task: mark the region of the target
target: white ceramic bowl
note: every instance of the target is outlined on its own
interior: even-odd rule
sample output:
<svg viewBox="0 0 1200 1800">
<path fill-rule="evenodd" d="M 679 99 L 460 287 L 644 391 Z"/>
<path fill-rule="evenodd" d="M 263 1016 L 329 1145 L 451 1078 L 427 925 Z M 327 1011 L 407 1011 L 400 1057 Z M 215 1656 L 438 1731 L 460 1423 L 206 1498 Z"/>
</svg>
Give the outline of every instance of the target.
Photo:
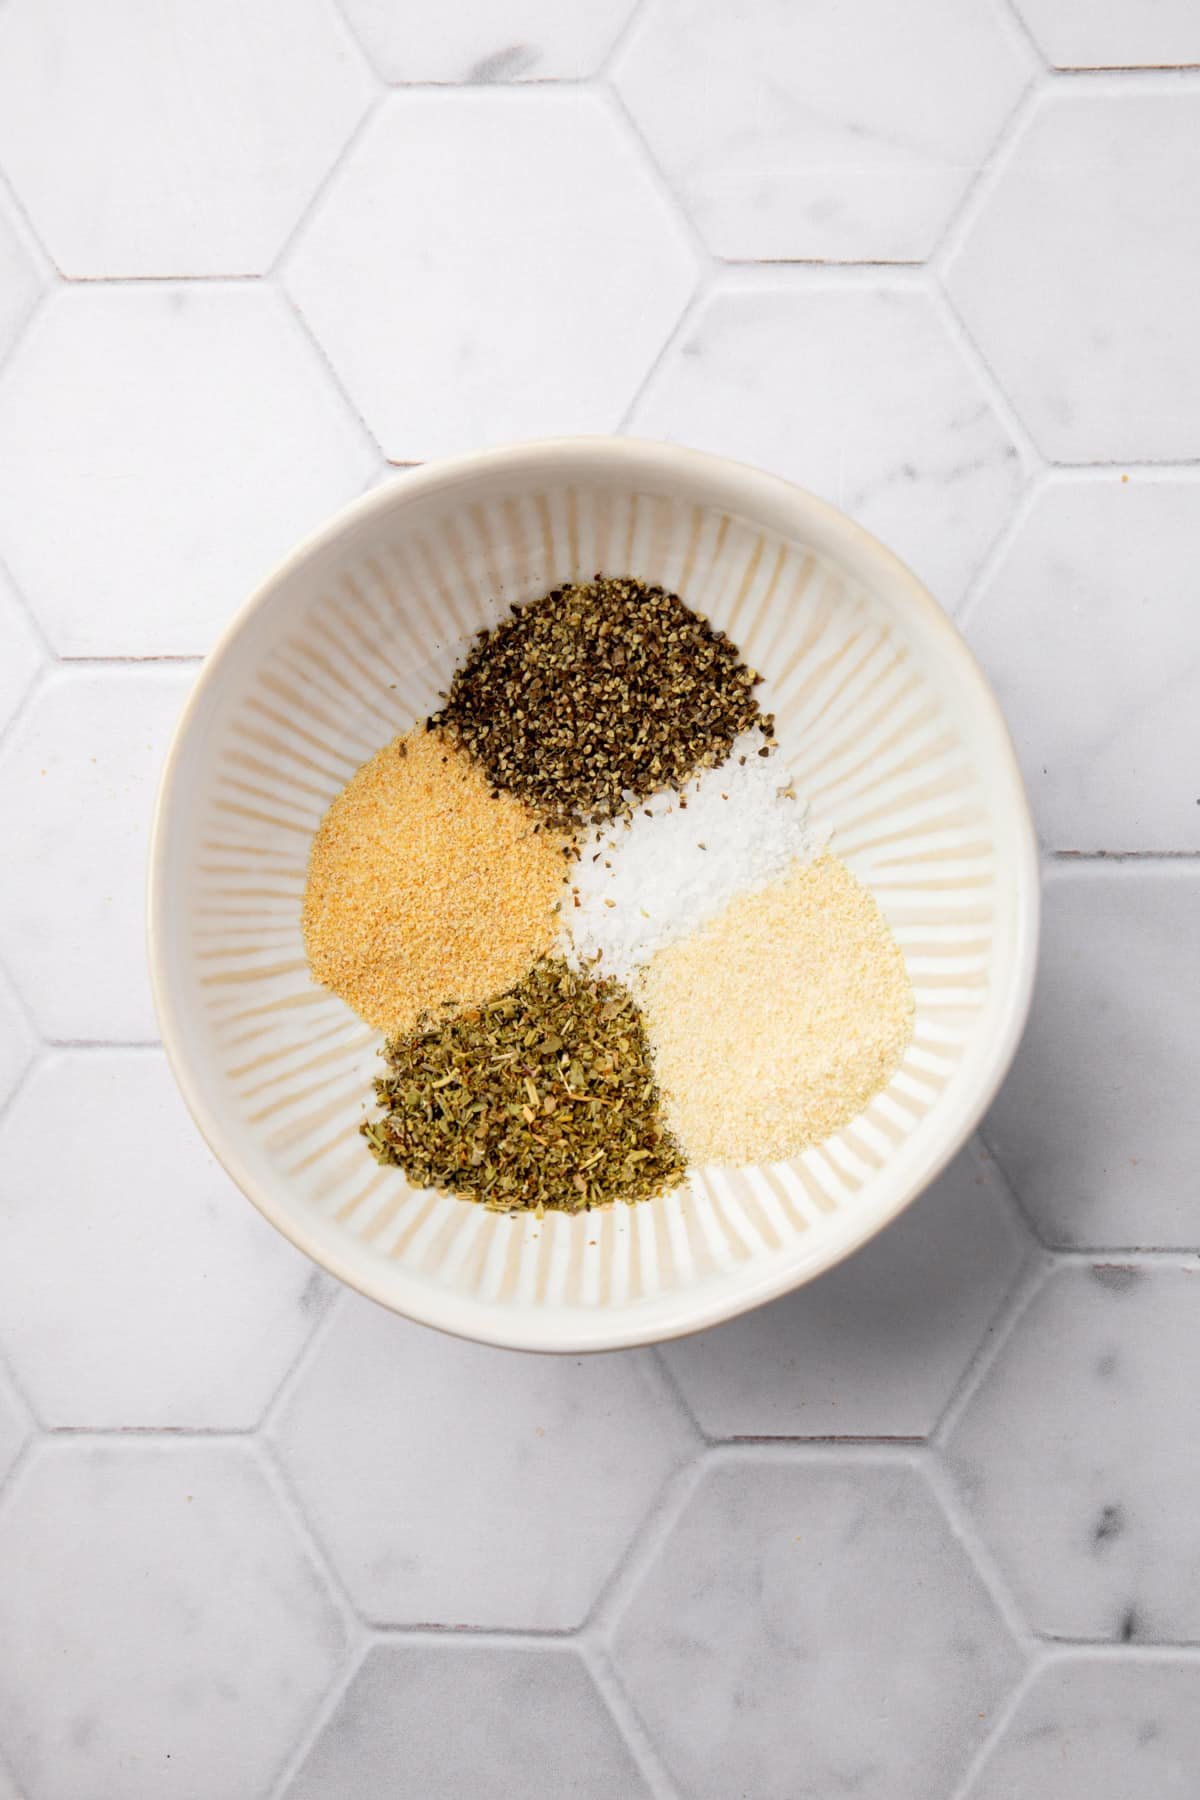
<svg viewBox="0 0 1200 1800">
<path fill-rule="evenodd" d="M 208 1143 L 249 1198 L 296 1245 L 353 1287 L 413 1319 L 499 1345 L 561 1351 L 610 1348 L 667 1338 L 726 1319 L 811 1279 L 838 1262 L 903 1211 L 969 1135 L 1007 1070 L 1028 1010 L 1036 952 L 1038 888 L 1035 844 L 1020 776 L 999 708 L 962 639 L 911 571 L 846 516 L 782 480 L 692 450 L 601 437 L 518 445 L 423 467 L 360 499 L 293 554 L 243 607 L 206 663 L 180 722 L 159 791 L 150 862 L 150 965 L 164 1042 L 182 1091 Z M 914 1042 L 890 1085 L 850 1127 L 787 1165 L 696 1170 L 686 1186 L 653 1203 L 576 1216 L 500 1217 L 467 1202 L 410 1188 L 398 1170 L 377 1168 L 359 1136 L 381 1038 L 308 978 L 298 920 L 310 837 L 330 800 L 361 760 L 433 709 L 467 638 L 516 602 L 601 569 L 673 588 L 725 629 L 766 678 L 761 693 L 800 791 L 836 829 L 833 847 L 875 894 L 904 950 L 917 996 Z"/>
</svg>

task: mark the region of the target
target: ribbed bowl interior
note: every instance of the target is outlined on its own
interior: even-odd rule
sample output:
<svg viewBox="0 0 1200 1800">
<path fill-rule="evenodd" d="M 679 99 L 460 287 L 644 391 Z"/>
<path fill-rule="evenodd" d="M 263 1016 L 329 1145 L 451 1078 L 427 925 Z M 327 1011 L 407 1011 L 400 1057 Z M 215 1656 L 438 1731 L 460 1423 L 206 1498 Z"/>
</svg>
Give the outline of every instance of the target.
<svg viewBox="0 0 1200 1800">
<path fill-rule="evenodd" d="M 151 959 L 165 1042 L 187 1099 L 213 1148 L 256 1205 L 313 1257 L 387 1306 L 468 1336 L 530 1348 L 573 1350 L 655 1340 L 729 1316 L 828 1268 L 897 1214 L 939 1169 L 973 1126 L 1005 1070 L 1027 1009 L 1038 921 L 1036 863 L 1025 800 L 1002 719 L 967 649 L 911 573 L 852 522 L 786 483 L 697 453 L 621 440 L 579 440 L 489 453 L 407 475 L 359 503 L 295 555 L 249 603 L 209 660 L 179 729 L 160 795 L 151 870 Z M 382 1038 L 308 978 L 299 912 L 311 836 L 329 802 L 363 759 L 431 711 L 468 639 L 515 603 L 601 570 L 671 587 L 730 634 L 765 678 L 761 703 L 776 714 L 781 757 L 816 817 L 834 826 L 833 849 L 876 896 L 906 956 L 916 996 L 915 1034 L 901 1068 L 864 1114 L 826 1143 L 785 1164 L 694 1170 L 687 1185 L 652 1203 L 580 1215 L 511 1218 L 407 1184 L 399 1170 L 377 1168 L 359 1136 Z"/>
</svg>

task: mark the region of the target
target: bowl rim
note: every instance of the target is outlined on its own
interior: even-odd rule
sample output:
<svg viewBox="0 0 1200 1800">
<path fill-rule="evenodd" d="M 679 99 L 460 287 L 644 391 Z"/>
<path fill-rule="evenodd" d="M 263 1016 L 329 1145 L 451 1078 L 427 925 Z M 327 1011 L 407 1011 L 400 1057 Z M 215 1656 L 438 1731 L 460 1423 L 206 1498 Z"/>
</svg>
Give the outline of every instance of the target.
<svg viewBox="0 0 1200 1800">
<path fill-rule="evenodd" d="M 219 1164 L 258 1211 L 314 1263 L 389 1311 L 461 1338 L 506 1349 L 574 1354 L 638 1347 L 689 1335 L 739 1316 L 814 1280 L 866 1246 L 937 1178 L 974 1132 L 1011 1066 L 1029 1013 L 1036 971 L 1041 911 L 1040 859 L 1028 797 L 1008 725 L 986 675 L 959 629 L 915 573 L 877 538 L 838 508 L 783 477 L 707 451 L 649 439 L 598 434 L 517 441 L 443 458 L 401 472 L 350 501 L 295 546 L 238 606 L 203 661 L 173 729 L 153 805 L 147 865 L 146 940 L 151 989 L 166 1059 L 194 1122 Z M 820 523 L 825 535 L 875 564 L 962 666 L 976 694 L 1010 789 L 1014 910 L 1012 969 L 987 1055 L 972 1092 L 926 1166 L 899 1184 L 896 1201 L 867 1222 L 850 1243 L 833 1241 L 797 1268 L 770 1270 L 743 1289 L 702 1291 L 695 1299 L 684 1289 L 671 1316 L 640 1321 L 634 1311 L 598 1309 L 586 1328 L 555 1323 L 516 1307 L 506 1312 L 432 1287 L 415 1304 L 399 1307 L 383 1280 L 373 1281 L 312 1236 L 301 1219 L 249 1170 L 205 1098 L 204 1086 L 176 1008 L 163 941 L 168 879 L 167 825 L 188 740 L 206 697 L 216 686 L 243 630 L 276 591 L 343 534 L 395 506 L 399 488 L 406 499 L 448 490 L 495 470 L 569 474 L 571 465 L 597 461 L 667 481 L 691 475 L 724 485 L 730 511 L 786 510 Z"/>
</svg>

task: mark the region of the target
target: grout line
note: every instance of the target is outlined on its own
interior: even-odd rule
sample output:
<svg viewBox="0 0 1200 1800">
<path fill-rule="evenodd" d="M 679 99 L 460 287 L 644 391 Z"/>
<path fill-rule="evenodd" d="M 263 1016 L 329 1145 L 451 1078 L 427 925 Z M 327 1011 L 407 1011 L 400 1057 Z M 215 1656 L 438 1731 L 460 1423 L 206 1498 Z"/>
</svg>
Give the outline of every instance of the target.
<svg viewBox="0 0 1200 1800">
<path fill-rule="evenodd" d="M 301 1343 L 280 1376 L 260 1413 L 258 1429 L 262 1430 L 282 1403 L 281 1398 L 302 1358 L 306 1356 L 309 1344 L 321 1332 L 325 1322 L 334 1311 L 344 1289 L 344 1284 L 313 1260 L 302 1297 L 315 1281 L 318 1298 L 315 1317 L 311 1321 Z M 277 1443 L 274 1450 L 279 1453 Z"/>
<path fill-rule="evenodd" d="M 381 465 L 387 465 L 391 461 L 384 446 L 368 422 L 362 409 L 351 394 L 325 346 L 287 286 L 286 276 L 273 277 L 275 290 L 294 318 L 300 330 L 308 341 L 340 400 L 360 427 L 378 458 Z M 405 462 L 397 466 L 420 466 L 415 462 Z"/>
<path fill-rule="evenodd" d="M 245 1443 L 255 1438 L 258 1428 L 257 1423 L 241 1426 L 178 1426 L 159 1424 L 127 1424 L 111 1426 L 82 1424 L 43 1425 L 44 1440 L 48 1443 L 77 1441 L 81 1440 L 105 1442 L 128 1440 L 164 1439 L 174 1443 L 181 1441 L 194 1441 L 204 1443 Z"/>
<path fill-rule="evenodd" d="M 1029 1656 L 1024 1669 L 994 1713 L 989 1729 L 972 1756 L 950 1795 L 950 1800 L 967 1800 L 974 1788 L 978 1776 L 999 1744 L 1007 1734 L 1021 1704 L 1041 1674 L 1047 1659 L 1035 1649 Z"/>
<path fill-rule="evenodd" d="M 1044 1651 L 1043 1666 L 1075 1660 L 1103 1662 L 1132 1660 L 1150 1663 L 1183 1661 L 1200 1662 L 1200 1645 L 1194 1640 L 1176 1640 L 1164 1639 L 1152 1642 L 1126 1642 L 1113 1638 L 1102 1639 L 1074 1638 L 1043 1635 L 1037 1641 Z"/>
<path fill-rule="evenodd" d="M 269 1800 L 284 1800 L 301 1769 L 335 1715 L 355 1678 L 362 1668 L 371 1647 L 369 1641 L 361 1643 L 347 1655 L 345 1667 L 340 1669 L 279 1765 L 277 1775 L 265 1790 Z"/>
<path fill-rule="evenodd" d="M 1051 82 L 1067 85 L 1104 84 L 1107 97 L 1122 96 L 1131 90 L 1147 96 L 1161 93 L 1164 86 L 1175 85 L 1190 93 L 1195 91 L 1194 77 L 1200 70 L 1200 63 L 1166 64 L 1123 64 L 1088 66 L 1048 64 L 1046 72 Z"/>
<path fill-rule="evenodd" d="M 988 1140 L 988 1113 L 975 1128 L 975 1142 L 979 1148 L 976 1152 L 990 1179 L 1004 1196 L 1011 1218 L 1024 1232 L 1032 1249 L 1053 1249 L 1042 1236 L 1038 1223 L 1020 1195 L 1004 1164 Z"/>
<path fill-rule="evenodd" d="M 693 217 L 654 154 L 635 117 L 616 86 L 606 82 L 598 82 L 595 88 L 596 96 L 631 143 L 638 162 L 659 193 L 659 197 L 679 224 L 693 251 L 700 276 L 711 272 L 715 260 Z"/>
<path fill-rule="evenodd" d="M 1022 41 L 1026 49 L 1032 56 L 1035 68 L 1041 73 L 1046 73 L 1053 67 L 1048 56 L 1041 47 L 1020 11 L 1016 0 L 997 0 L 998 8 L 1004 16 L 1013 35 Z"/>
<path fill-rule="evenodd" d="M 929 1447 L 938 1455 L 943 1454 L 964 1413 L 999 1360 L 1001 1353 L 1053 1272 L 1055 1260 L 1052 1254 L 1037 1242 L 1031 1251 L 1004 1301 L 994 1317 L 989 1334 L 981 1341 L 929 1435 Z"/>
<path fill-rule="evenodd" d="M 351 1290 L 334 1276 L 336 1285 L 330 1301 L 312 1327 L 300 1349 L 281 1379 L 263 1411 L 259 1427 L 265 1439 L 270 1441 L 276 1453 L 281 1455 L 278 1438 L 281 1417 L 295 1388 L 332 1329 L 338 1313 L 348 1305 L 347 1297 Z"/>
<path fill-rule="evenodd" d="M 657 1370 L 662 1384 L 667 1391 L 678 1413 L 685 1422 L 700 1446 L 706 1447 L 713 1442 L 670 1367 L 664 1353 L 666 1347 L 664 1343 L 658 1342 L 649 1346 L 649 1358 Z"/>
<path fill-rule="evenodd" d="M 61 279 L 66 288 L 101 287 L 110 289 L 137 288 L 148 286 L 232 285 L 237 286 L 260 283 L 264 280 L 263 272 L 247 270 L 188 272 L 154 274 L 134 273 L 63 275 Z"/>
<path fill-rule="evenodd" d="M 1043 472 L 1035 471 L 1025 482 L 1017 496 L 1008 518 L 992 541 L 966 585 L 958 605 L 950 614 L 960 632 L 966 635 L 968 626 L 979 606 L 980 600 L 1007 559 L 1016 541 L 1025 528 L 1043 488 Z"/>
<path fill-rule="evenodd" d="M 931 267 L 929 274 L 928 291 L 943 326 L 982 388 L 988 394 L 993 408 L 1005 426 L 1017 450 L 1026 475 L 1041 477 L 1050 466 L 1009 397 L 1007 391 L 954 307 L 945 284 Z"/>
<path fill-rule="evenodd" d="M 10 564 L 0 556 L 0 579 L 5 579 L 8 587 L 29 627 L 45 663 L 52 663 L 58 660 L 57 653 L 21 584 L 17 580 Z"/>
<path fill-rule="evenodd" d="M 1014 1646 L 1026 1661 L 1036 1656 L 1039 1639 L 1024 1617 L 1002 1570 L 992 1554 L 990 1546 L 976 1527 L 941 1456 L 931 1445 L 921 1465 L 933 1498 L 940 1509 L 954 1538 L 987 1592 Z"/>
<path fill-rule="evenodd" d="M 1184 1248 L 1171 1246 L 1110 1246 L 1051 1248 L 1056 1265 L 1065 1268 L 1119 1268 L 1132 1267 L 1135 1261 L 1143 1261 L 1158 1269 L 1169 1268 L 1193 1274 L 1200 1257 L 1200 1248 Z"/>
<path fill-rule="evenodd" d="M 365 1623 L 333 1557 L 327 1550 L 312 1524 L 283 1457 L 260 1425 L 254 1432 L 254 1448 L 281 1505 L 313 1562 L 322 1575 L 330 1596 L 342 1618 L 350 1649 L 366 1637 Z"/>
<path fill-rule="evenodd" d="M 507 1627 L 430 1623 L 389 1624 L 385 1622 L 367 1620 L 363 1626 L 372 1644 L 427 1648 L 433 1645 L 465 1650 L 473 1648 L 518 1648 L 544 1653 L 582 1646 L 581 1627 Z"/>
<path fill-rule="evenodd" d="M 7 721 L 0 723 L 0 752 L 16 736 L 25 719 L 33 710 L 42 693 L 50 686 L 59 665 L 53 661 L 42 665 L 37 669 Z"/>
<path fill-rule="evenodd" d="M 360 117 L 311 194 L 301 214 L 264 271 L 263 278 L 286 288 L 286 265 L 292 257 L 298 243 L 327 199 L 335 181 L 375 120 L 386 106 L 390 90 L 385 85 L 369 100 Z"/>
<path fill-rule="evenodd" d="M 1043 848 L 1043 854 L 1054 873 L 1064 869 L 1085 867 L 1095 870 L 1101 865 L 1141 864 L 1150 866 L 1187 864 L 1200 860 L 1200 850 L 1080 850 Z"/>
<path fill-rule="evenodd" d="M 712 1451 L 703 1451 L 685 1462 L 668 1477 L 624 1547 L 606 1580 L 602 1585 L 585 1620 L 582 1628 L 587 1635 L 607 1643 L 619 1618 L 704 1478 L 711 1460 Z"/>
<path fill-rule="evenodd" d="M 621 415 L 616 427 L 617 434 L 629 434 L 633 428 L 633 418 L 659 372 L 700 313 L 711 294 L 712 286 L 708 277 L 702 277 L 687 302 L 674 327 L 668 334 L 638 385 L 630 401 Z"/>
<path fill-rule="evenodd" d="M 678 1800 L 678 1790 L 670 1779 L 656 1743 L 635 1709 L 619 1680 L 607 1650 L 600 1644 L 586 1643 L 580 1645 L 580 1653 L 604 1704 L 638 1769 L 653 1800 Z"/>
<path fill-rule="evenodd" d="M 57 656 L 58 663 L 65 668 L 88 667 L 108 668 L 113 667 L 129 667 L 142 668 L 148 665 L 164 665 L 199 668 L 205 660 L 204 652 L 138 654 L 125 652 L 103 655 L 77 655 L 65 654 Z"/>
<path fill-rule="evenodd" d="M 651 10 L 654 0 L 634 0 L 630 13 L 594 73 L 594 78 L 599 82 L 612 83 L 614 69 L 626 53 Z"/>
<path fill-rule="evenodd" d="M 992 144 L 926 260 L 931 272 L 942 280 L 1010 164 L 1017 146 L 1031 117 L 1048 91 L 1045 67 L 1034 71 Z"/>
<path fill-rule="evenodd" d="M 8 1094 L 0 1100 L 0 1125 L 15 1111 L 18 1099 L 22 1096 L 42 1058 L 43 1045 L 39 1038 L 35 1036 L 34 1050 L 29 1059 L 19 1074 Z"/>
<path fill-rule="evenodd" d="M 35 1427 L 22 1445 L 4 1477 L 0 1479 L 0 1516 L 1 1518 L 20 1477 L 42 1447 L 45 1440 L 44 1435 Z"/>
</svg>

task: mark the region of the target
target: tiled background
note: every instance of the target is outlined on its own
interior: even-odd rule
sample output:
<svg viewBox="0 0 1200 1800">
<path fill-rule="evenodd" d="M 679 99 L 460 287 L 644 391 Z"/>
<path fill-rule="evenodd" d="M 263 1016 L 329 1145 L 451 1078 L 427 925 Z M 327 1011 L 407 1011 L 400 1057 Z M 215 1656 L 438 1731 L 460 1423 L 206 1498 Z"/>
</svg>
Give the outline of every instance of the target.
<svg viewBox="0 0 1200 1800">
<path fill-rule="evenodd" d="M 561 1800 L 837 1800 L 1193 1800 L 1200 1791 L 1200 1205 L 1196 1109 L 1200 1019 L 1200 6 L 1181 0 L 341 0 L 0 0 L 0 1734 L 1 1800 Z M 1046 856 L 1046 950 L 1029 1035 L 981 1138 L 891 1232 L 815 1288 L 666 1353 L 539 1361 L 448 1342 L 338 1293 L 260 1221 L 205 1154 L 162 1065 L 143 967 L 141 887 L 148 811 L 166 739 L 197 662 L 233 605 L 300 533 L 398 465 L 503 437 L 617 428 L 677 438 L 773 467 L 845 505 L 908 558 L 962 623 L 1004 698 L 1025 763 Z"/>
</svg>

